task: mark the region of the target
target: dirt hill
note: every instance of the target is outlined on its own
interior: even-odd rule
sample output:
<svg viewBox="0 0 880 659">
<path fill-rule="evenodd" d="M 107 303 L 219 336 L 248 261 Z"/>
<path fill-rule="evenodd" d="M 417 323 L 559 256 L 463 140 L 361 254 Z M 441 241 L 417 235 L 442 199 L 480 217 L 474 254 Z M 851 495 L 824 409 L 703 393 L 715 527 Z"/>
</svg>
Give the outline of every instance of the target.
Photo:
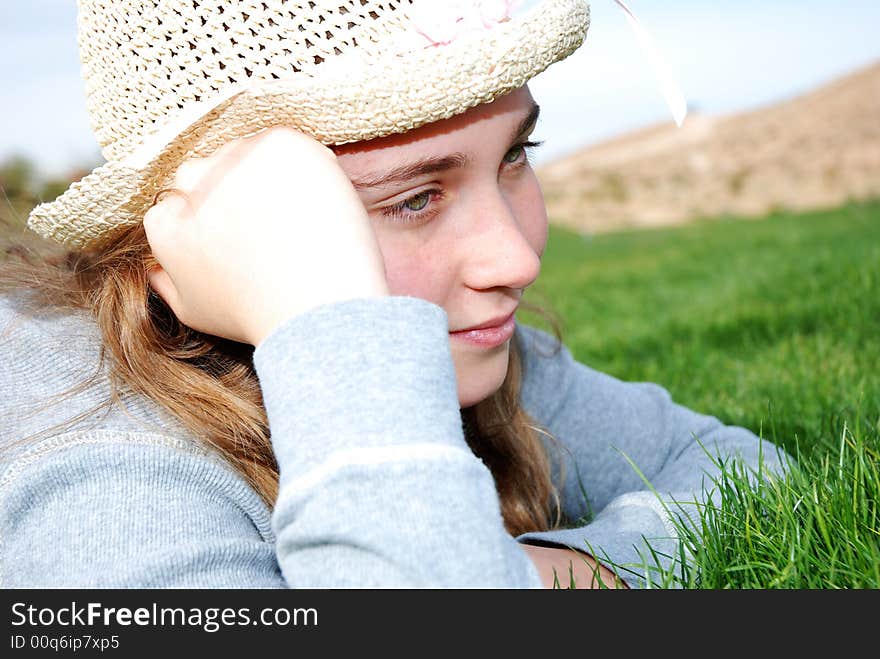
<svg viewBox="0 0 880 659">
<path fill-rule="evenodd" d="M 749 217 L 762 216 L 775 209 L 809 209 L 835 206 L 850 200 L 880 197 L 880 62 L 796 98 L 747 113 L 724 116 L 689 115 L 680 129 L 672 123 L 649 127 L 587 148 L 537 168 L 553 223 L 588 232 L 683 223 L 695 218 L 732 214 Z"/>
</svg>

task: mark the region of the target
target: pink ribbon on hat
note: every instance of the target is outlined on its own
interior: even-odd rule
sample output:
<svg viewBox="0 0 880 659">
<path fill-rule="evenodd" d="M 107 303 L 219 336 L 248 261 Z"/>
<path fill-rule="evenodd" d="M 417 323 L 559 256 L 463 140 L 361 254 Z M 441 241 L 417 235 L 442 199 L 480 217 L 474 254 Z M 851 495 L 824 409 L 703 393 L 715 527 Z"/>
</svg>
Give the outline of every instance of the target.
<svg viewBox="0 0 880 659">
<path fill-rule="evenodd" d="M 417 33 L 427 39 L 429 43 L 426 47 L 432 47 L 448 45 L 467 32 L 490 29 L 496 25 L 508 21 L 511 17 L 511 13 L 521 4 L 521 0 L 451 0 L 447 2 L 434 2 L 421 4 L 411 17 Z"/>
</svg>

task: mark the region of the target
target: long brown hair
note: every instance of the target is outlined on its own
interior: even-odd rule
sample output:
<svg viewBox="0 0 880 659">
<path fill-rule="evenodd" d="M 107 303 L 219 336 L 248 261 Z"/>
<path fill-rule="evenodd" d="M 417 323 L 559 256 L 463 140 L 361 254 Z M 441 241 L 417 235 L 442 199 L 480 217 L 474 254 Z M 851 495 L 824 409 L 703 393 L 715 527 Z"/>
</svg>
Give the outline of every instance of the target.
<svg viewBox="0 0 880 659">
<path fill-rule="evenodd" d="M 221 453 L 271 508 L 277 496 L 278 472 L 270 442 L 269 429 L 258 380 L 252 362 L 252 347 L 192 330 L 181 323 L 149 286 L 146 271 L 156 263 L 141 225 L 125 230 L 98 250 L 71 251 L 23 233 L 0 259 L 0 293 L 26 289 L 34 306 L 87 311 L 95 318 L 103 339 L 102 361 L 106 358 L 113 399 L 125 390 L 142 394 L 166 409 L 197 437 Z M 471 449 L 492 471 L 498 493 L 505 526 L 512 535 L 551 528 L 561 523 L 557 488 L 551 483 L 553 439 L 529 417 L 520 404 L 522 363 L 517 342 L 512 340 L 508 370 L 503 386 L 491 397 L 461 412 L 465 437 Z"/>
</svg>

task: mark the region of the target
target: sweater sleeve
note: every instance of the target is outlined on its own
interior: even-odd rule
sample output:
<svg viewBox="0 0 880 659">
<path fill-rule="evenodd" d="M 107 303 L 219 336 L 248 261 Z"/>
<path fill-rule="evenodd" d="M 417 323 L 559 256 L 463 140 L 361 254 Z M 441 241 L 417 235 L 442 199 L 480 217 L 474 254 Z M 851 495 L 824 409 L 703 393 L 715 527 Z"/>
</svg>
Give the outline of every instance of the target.
<svg viewBox="0 0 880 659">
<path fill-rule="evenodd" d="M 625 382 L 598 372 L 576 361 L 567 348 L 542 331 L 520 326 L 518 336 L 524 357 L 523 405 L 533 418 L 548 430 L 561 447 L 561 501 L 568 528 L 520 535 L 520 542 L 570 547 L 587 553 L 617 571 L 630 587 L 646 587 L 658 568 L 665 570 L 681 556 L 676 522 L 691 523 L 699 518 L 698 506 L 714 497 L 713 485 L 719 473 L 718 462 L 735 458 L 748 467 L 773 471 L 783 468 L 783 453 L 745 428 L 724 425 L 716 418 L 694 412 L 674 402 L 667 391 L 656 384 Z"/>
<path fill-rule="evenodd" d="M 445 314 L 441 308 L 416 298 L 391 297 L 379 300 L 355 300 L 323 307 L 286 321 L 253 353 L 280 473 L 279 495 L 271 511 L 228 464 L 170 426 L 152 432 L 132 430 L 114 415 L 28 445 L 0 470 L 0 584 L 6 587 L 178 588 L 542 587 L 537 571 L 518 542 L 505 530 L 492 475 L 464 442 Z"/>
<path fill-rule="evenodd" d="M 272 521 L 277 538 L 278 561 L 287 584 L 315 587 L 542 587 L 536 570 L 516 540 L 505 531 L 492 475 L 464 441 L 445 312 L 440 307 L 415 298 L 390 297 L 378 300 L 354 300 L 317 309 L 286 322 L 256 349 L 254 360 L 262 388 L 280 474 L 280 489 Z"/>
<path fill-rule="evenodd" d="M 0 477 L 0 587 L 9 588 L 281 588 L 285 586 L 274 556 L 268 510 L 252 489 L 224 463 L 188 441 L 161 434 L 99 429 L 64 433 L 35 443 L 6 466 Z"/>
</svg>

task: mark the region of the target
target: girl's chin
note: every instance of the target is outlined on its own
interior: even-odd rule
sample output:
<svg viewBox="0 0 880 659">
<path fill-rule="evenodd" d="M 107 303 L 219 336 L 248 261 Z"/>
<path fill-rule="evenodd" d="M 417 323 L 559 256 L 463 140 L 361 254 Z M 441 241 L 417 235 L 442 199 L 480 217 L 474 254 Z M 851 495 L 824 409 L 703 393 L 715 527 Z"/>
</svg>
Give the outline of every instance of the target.
<svg viewBox="0 0 880 659">
<path fill-rule="evenodd" d="M 506 351 L 501 355 L 497 355 L 487 363 L 476 364 L 472 363 L 460 364 L 456 361 L 456 374 L 458 382 L 458 396 L 461 409 L 471 407 L 495 394 L 502 386 L 507 373 L 508 355 Z"/>
</svg>

